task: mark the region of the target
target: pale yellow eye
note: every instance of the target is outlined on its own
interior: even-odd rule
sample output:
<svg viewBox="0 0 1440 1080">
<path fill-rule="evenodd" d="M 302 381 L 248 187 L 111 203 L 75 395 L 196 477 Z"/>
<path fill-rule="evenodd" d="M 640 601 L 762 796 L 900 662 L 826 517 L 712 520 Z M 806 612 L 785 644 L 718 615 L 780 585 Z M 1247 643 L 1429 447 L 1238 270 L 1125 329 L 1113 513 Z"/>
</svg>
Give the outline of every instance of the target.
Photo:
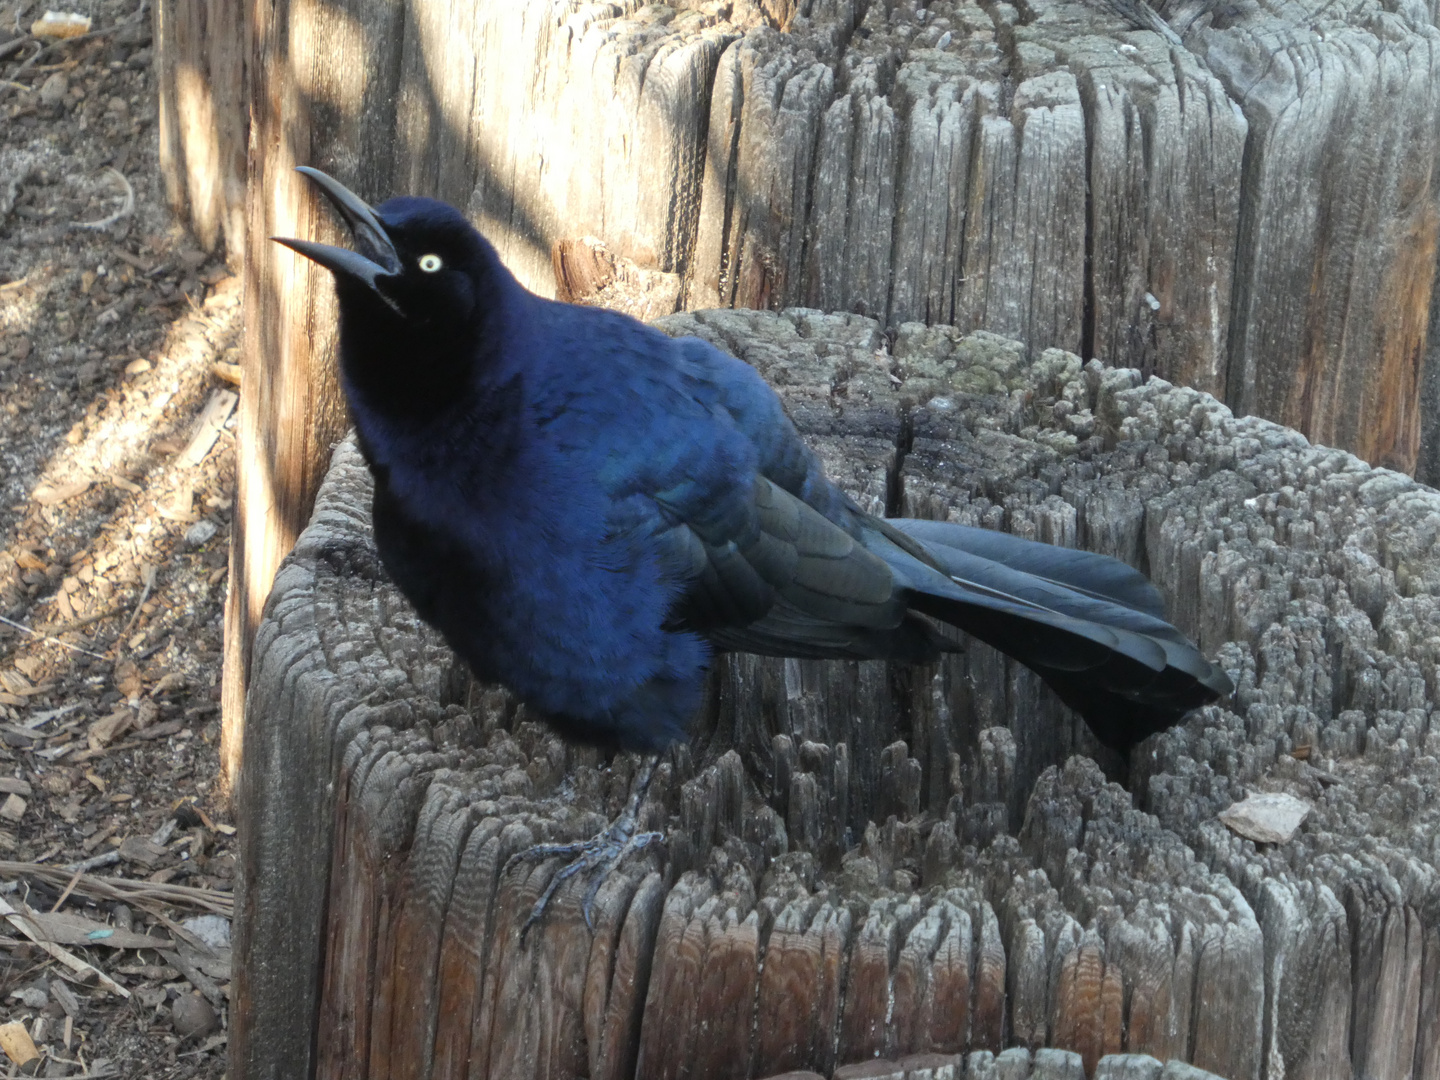
<svg viewBox="0 0 1440 1080">
<path fill-rule="evenodd" d="M 420 257 L 418 261 L 418 266 L 423 272 L 430 273 L 434 273 L 440 270 L 443 265 L 441 258 L 435 254 L 427 254 Z"/>
</svg>

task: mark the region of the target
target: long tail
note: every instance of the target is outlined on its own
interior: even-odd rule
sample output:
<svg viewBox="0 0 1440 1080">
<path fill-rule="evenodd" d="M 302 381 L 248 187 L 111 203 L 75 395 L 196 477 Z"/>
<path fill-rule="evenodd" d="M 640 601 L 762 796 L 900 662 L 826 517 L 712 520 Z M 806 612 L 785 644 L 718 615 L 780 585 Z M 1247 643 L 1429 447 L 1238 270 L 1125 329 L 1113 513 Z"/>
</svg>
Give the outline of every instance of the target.
<svg viewBox="0 0 1440 1080">
<path fill-rule="evenodd" d="M 862 543 L 888 563 L 900 583 L 911 591 L 910 606 L 997 648 L 1034 670 L 1065 702 L 1081 714 L 1102 743 L 1123 753 L 1147 736 L 1174 724 L 1187 712 L 1234 691 L 1227 674 L 1207 660 L 1181 632 L 1165 620 L 1162 599 L 1145 577 L 1116 559 L 1030 541 L 1002 533 L 946 523 L 908 519 L 870 520 Z"/>
</svg>

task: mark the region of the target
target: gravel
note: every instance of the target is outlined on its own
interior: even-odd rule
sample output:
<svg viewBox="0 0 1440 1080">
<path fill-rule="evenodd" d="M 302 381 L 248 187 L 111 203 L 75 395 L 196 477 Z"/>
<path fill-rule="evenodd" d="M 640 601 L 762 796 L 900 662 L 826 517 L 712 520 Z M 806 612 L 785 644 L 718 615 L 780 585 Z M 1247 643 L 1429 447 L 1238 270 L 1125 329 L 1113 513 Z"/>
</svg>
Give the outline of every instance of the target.
<svg viewBox="0 0 1440 1080">
<path fill-rule="evenodd" d="M 160 183 L 149 14 L 137 21 L 134 0 L 96 0 L 81 6 L 101 34 L 32 60 L 38 45 L 2 48 L 44 10 L 38 2 L 0 9 L 0 309 L 0 895 L 15 909 L 74 916 L 93 929 L 65 947 L 129 993 L 128 999 L 76 976 L 10 926 L 1 929 L 0 1024 L 23 1022 L 43 1057 L 20 1072 L 59 1077 L 112 1068 L 125 1077 L 218 1078 L 225 1072 L 225 1017 L 198 990 L 223 1003 L 228 987 L 228 907 L 235 860 L 227 800 L 218 787 L 219 685 L 233 479 L 233 414 L 198 464 L 185 454 L 207 401 L 230 388 L 212 375 L 211 364 L 239 359 L 239 280 L 171 221 Z M 103 941 L 123 931 L 167 940 L 174 948 L 111 948 Z M 210 950 L 201 955 L 171 928 L 199 914 Z M 91 869 L 66 888 L 81 863 Z"/>
</svg>

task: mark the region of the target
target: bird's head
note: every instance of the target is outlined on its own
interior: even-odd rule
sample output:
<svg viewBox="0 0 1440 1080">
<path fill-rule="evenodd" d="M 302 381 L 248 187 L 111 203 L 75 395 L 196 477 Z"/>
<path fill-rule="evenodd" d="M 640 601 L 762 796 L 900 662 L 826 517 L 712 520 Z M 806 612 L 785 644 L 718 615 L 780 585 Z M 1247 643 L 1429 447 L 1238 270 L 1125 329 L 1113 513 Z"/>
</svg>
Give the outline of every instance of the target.
<svg viewBox="0 0 1440 1080">
<path fill-rule="evenodd" d="M 326 173 L 302 165 L 297 170 L 314 183 L 338 212 L 353 234 L 354 250 L 310 241 L 278 237 L 273 239 L 332 271 L 344 314 L 364 312 L 366 322 L 401 320 L 409 332 L 428 327 L 445 333 L 472 320 L 487 280 L 493 278 L 499 265 L 491 248 L 460 212 L 440 201 L 416 197 L 395 197 L 374 208 Z"/>
</svg>

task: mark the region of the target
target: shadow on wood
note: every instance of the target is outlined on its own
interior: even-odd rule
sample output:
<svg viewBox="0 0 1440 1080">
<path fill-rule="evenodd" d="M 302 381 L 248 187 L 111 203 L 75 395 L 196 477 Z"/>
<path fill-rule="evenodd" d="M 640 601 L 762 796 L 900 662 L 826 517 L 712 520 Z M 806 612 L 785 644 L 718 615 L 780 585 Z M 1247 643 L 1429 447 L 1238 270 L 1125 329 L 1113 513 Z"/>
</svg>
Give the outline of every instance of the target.
<svg viewBox="0 0 1440 1080">
<path fill-rule="evenodd" d="M 1049 350 L 1034 358 L 1006 338 L 907 323 L 892 340 L 861 316 L 714 311 L 663 319 L 668 331 L 706 336 L 762 370 L 834 477 L 865 507 L 972 523 L 1114 554 L 1150 572 L 1178 622 L 1235 677 L 1236 697 L 1141 745 L 1128 764 L 1131 792 L 1106 780 L 1087 729 L 1023 669 L 980 644 L 931 668 L 723 657 L 694 741 L 665 757 L 642 813 L 668 844 L 629 862 L 599 892 L 593 933 L 580 918 L 576 881 L 523 945 L 518 930 L 558 864 L 505 864 L 530 843 L 589 836 L 623 804 L 634 762 L 565 747 L 501 691 L 473 686 L 382 575 L 368 532 L 368 474 L 351 444 L 340 447 L 311 524 L 281 571 L 256 643 L 241 799 L 242 874 L 231 1076 L 365 1077 L 760 1077 L 798 1068 L 849 1076 L 1151 1076 L 1183 1077 L 1188 1063 L 1230 1079 L 1431 1075 L 1440 1065 L 1440 930 L 1434 837 L 1440 730 L 1432 728 L 1440 642 L 1440 494 L 1260 419 L 1237 419 L 1211 397 Z M 1259 846 L 1226 830 L 1216 814 L 1250 790 L 1289 792 L 1312 805 L 1308 820 L 1289 844 Z M 951 1055 L 942 1062 L 881 1066 L 915 1054 Z"/>
</svg>

